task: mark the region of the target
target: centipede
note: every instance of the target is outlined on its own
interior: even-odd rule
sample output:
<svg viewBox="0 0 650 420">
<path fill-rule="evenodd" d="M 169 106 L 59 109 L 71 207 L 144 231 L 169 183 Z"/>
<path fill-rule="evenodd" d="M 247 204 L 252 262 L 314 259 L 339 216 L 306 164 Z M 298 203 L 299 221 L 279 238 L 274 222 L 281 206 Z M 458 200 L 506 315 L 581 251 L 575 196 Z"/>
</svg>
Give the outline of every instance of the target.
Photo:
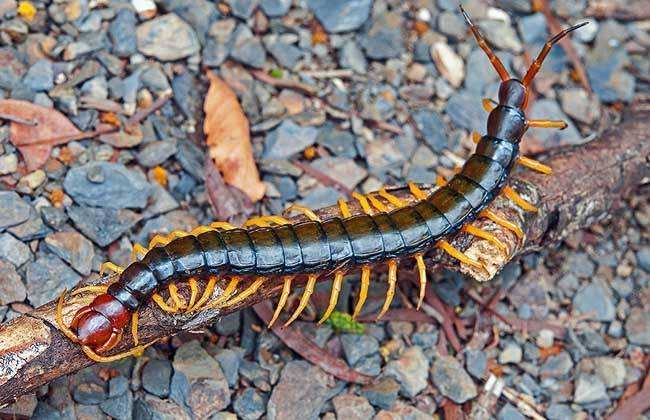
<svg viewBox="0 0 650 420">
<path fill-rule="evenodd" d="M 387 267 L 387 292 L 378 320 L 387 312 L 393 299 L 398 278 L 398 264 L 406 258 L 414 261 L 419 280 L 418 309 L 424 300 L 427 282 L 426 252 L 438 249 L 464 264 L 479 269 L 485 269 L 484 265 L 450 244 L 450 238 L 461 231 L 487 240 L 505 252 L 505 245 L 492 234 L 471 224 L 476 218 L 486 218 L 524 239 L 524 233 L 516 224 L 487 208 L 499 195 L 509 199 L 525 211 L 539 210 L 507 184 L 514 167 L 520 165 L 545 174 L 552 174 L 552 168 L 520 154 L 520 143 L 528 127 L 566 129 L 565 121 L 528 119 L 525 114 L 532 82 L 553 46 L 571 32 L 587 24 L 586 22 L 572 26 L 550 37 L 521 79 L 513 78 L 461 6 L 461 12 L 479 46 L 484 52 L 500 78 L 498 101 L 483 100 L 483 105 L 488 113 L 486 135 L 472 134 L 476 147 L 474 152 L 448 181 L 438 176 L 436 189 L 428 193 L 411 181 L 406 185 L 415 200 L 404 200 L 383 187 L 375 194 L 352 193 L 363 211 L 351 212 L 347 200 L 338 200 L 339 214 L 323 220 L 311 209 L 295 205 L 288 210 L 303 212 L 302 221 L 294 221 L 278 215 L 254 217 L 239 227 L 226 222 L 217 222 L 190 230 L 155 236 L 146 248 L 136 243 L 132 262 L 124 268 L 108 262 L 101 265 L 100 276 L 109 270 L 115 273 L 116 281 L 109 284 L 81 287 L 71 294 L 92 293 L 96 295 L 90 304 L 78 310 L 67 326 L 62 317 L 67 291 L 59 297 L 56 316 L 57 327 L 71 340 L 80 345 L 87 356 L 97 362 L 111 361 L 141 353 L 148 344 L 138 343 L 138 310 L 151 300 L 166 313 L 194 313 L 202 310 L 228 308 L 255 294 L 271 277 L 282 278 L 282 290 L 269 327 L 276 322 L 294 288 L 302 287 L 303 291 L 295 309 L 284 325 L 288 326 L 297 319 L 307 306 L 317 281 L 323 276 L 333 276 L 329 303 L 318 323 L 326 321 L 336 307 L 345 275 L 353 270 L 360 270 L 360 286 L 352 317 L 360 313 L 368 295 L 372 269 L 380 266 Z M 124 332 L 130 328 L 135 347 L 119 354 L 107 355 L 122 339 Z M 189 290 L 184 297 L 179 291 L 178 282 L 185 282 Z M 166 287 L 168 299 L 160 294 Z"/>
</svg>

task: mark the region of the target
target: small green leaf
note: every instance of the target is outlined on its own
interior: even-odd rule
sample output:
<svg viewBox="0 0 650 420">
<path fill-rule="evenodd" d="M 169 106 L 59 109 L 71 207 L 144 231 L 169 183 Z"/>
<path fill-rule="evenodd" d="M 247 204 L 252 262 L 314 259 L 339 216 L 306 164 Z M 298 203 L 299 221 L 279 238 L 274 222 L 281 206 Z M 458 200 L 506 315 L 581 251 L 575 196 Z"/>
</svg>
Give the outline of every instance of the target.
<svg viewBox="0 0 650 420">
<path fill-rule="evenodd" d="M 362 324 L 354 320 L 351 315 L 338 311 L 334 311 L 331 315 L 326 322 L 328 324 L 338 333 L 342 332 L 345 333 L 362 334 L 365 330 L 365 326 Z"/>
<path fill-rule="evenodd" d="M 283 73 L 282 70 L 278 69 L 273 69 L 272 71 L 271 69 L 270 75 L 275 78 L 279 79 L 283 77 Z"/>
</svg>

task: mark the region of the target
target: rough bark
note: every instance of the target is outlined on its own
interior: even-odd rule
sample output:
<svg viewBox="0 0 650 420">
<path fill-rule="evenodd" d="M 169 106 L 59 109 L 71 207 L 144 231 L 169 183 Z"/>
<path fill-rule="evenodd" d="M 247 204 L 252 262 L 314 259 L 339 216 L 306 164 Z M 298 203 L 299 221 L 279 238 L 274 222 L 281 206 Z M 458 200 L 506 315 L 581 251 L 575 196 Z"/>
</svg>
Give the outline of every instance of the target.
<svg viewBox="0 0 650 420">
<path fill-rule="evenodd" d="M 558 242 L 572 232 L 601 220 L 622 204 L 622 198 L 634 190 L 650 173 L 650 142 L 647 137 L 650 130 L 650 112 L 635 112 L 620 125 L 589 144 L 555 151 L 543 161 L 555 169 L 554 176 L 548 177 L 525 170 L 514 175 L 510 183 L 525 197 L 539 206 L 539 213 L 524 213 L 511 203 L 503 199 L 497 199 L 489 208 L 520 225 L 526 234 L 525 241 L 519 241 L 512 233 L 482 219 L 473 223 L 490 231 L 508 245 L 510 252 L 506 255 L 484 240 L 461 233 L 452 238 L 452 243 L 488 265 L 489 274 L 478 272 L 435 251 L 428 255 L 431 268 L 444 265 L 461 271 L 479 281 L 489 280 L 510 260 L 520 254 Z M 72 373 L 91 364 L 77 345 L 68 340 L 57 328 L 54 321 L 56 302 L 51 302 L 0 327 L 0 404 L 12 402 L 17 396 L 24 394 L 60 376 Z M 140 337 L 142 342 L 163 338 L 182 331 L 193 330 L 214 322 L 222 316 L 278 294 L 282 286 L 281 279 L 270 279 L 260 291 L 236 305 L 222 310 L 205 311 L 192 316 L 183 315 L 169 316 L 148 304 L 141 312 Z M 93 296 L 82 296 L 68 299 L 65 306 L 65 319 L 67 323 L 81 305 L 89 303 Z M 317 211 L 322 218 L 339 213 L 335 206 Z M 127 335 L 116 351 L 122 351 L 133 346 Z M 412 199 L 405 188 L 392 191 L 405 199 Z M 358 206 L 351 204 L 352 211 L 359 211 Z"/>
</svg>

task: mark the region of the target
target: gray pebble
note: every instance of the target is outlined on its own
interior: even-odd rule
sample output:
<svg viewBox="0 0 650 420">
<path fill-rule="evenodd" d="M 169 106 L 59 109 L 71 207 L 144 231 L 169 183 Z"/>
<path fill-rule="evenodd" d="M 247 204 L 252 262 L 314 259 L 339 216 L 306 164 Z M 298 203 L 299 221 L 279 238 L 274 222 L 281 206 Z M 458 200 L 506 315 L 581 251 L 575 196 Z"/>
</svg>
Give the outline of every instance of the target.
<svg viewBox="0 0 650 420">
<path fill-rule="evenodd" d="M 575 385 L 573 401 L 578 404 L 587 404 L 608 399 L 606 388 L 604 384 L 597 375 L 581 374 L 577 379 Z"/>
<path fill-rule="evenodd" d="M 15 267 L 12 263 L 4 261 L 0 258 L 0 279 L 3 279 L 0 283 L 0 305 L 7 305 L 16 302 L 22 302 L 26 297 L 26 288 L 17 272 Z"/>
<path fill-rule="evenodd" d="M 318 134 L 318 130 L 314 127 L 306 127 L 300 126 L 290 120 L 285 120 L 278 127 L 266 135 L 265 144 L 264 158 L 271 159 L 286 159 L 303 150 L 314 143 Z"/>
<path fill-rule="evenodd" d="M 634 308 L 625 321 L 625 330 L 628 340 L 633 344 L 645 346 L 650 346 L 650 311 Z"/>
<path fill-rule="evenodd" d="M 420 110 L 413 114 L 413 119 L 418 129 L 426 142 L 434 151 L 439 152 L 443 151 L 448 145 L 448 140 L 444 122 L 442 121 L 441 117 L 437 112 L 428 110 Z"/>
<path fill-rule="evenodd" d="M 384 377 L 375 382 L 360 389 L 359 394 L 367 399 L 372 405 L 382 409 L 390 409 L 397 399 L 400 387 L 396 380 L 390 377 Z"/>
<path fill-rule="evenodd" d="M 289 11 L 292 1 L 290 0 L 260 0 L 260 5 L 265 14 L 270 17 L 281 17 Z"/>
<path fill-rule="evenodd" d="M 372 4 L 372 0 L 308 0 L 307 5 L 328 32 L 332 33 L 352 31 L 359 28 L 368 18 Z"/>
<path fill-rule="evenodd" d="M 253 388 L 246 388 L 235 400 L 233 404 L 233 409 L 242 420 L 255 420 L 261 417 L 266 412 L 266 400 L 263 395 L 258 392 Z"/>
<path fill-rule="evenodd" d="M 240 24 L 233 35 L 233 46 L 231 52 L 231 57 L 237 61 L 255 68 L 263 68 L 266 58 L 266 52 L 259 38 L 255 36 L 247 26 Z"/>
<path fill-rule="evenodd" d="M 171 363 L 167 360 L 150 360 L 144 367 L 142 371 L 142 387 L 148 392 L 162 398 L 166 398 L 169 394 L 172 371 Z"/>
<path fill-rule="evenodd" d="M 144 167 L 151 168 L 160 165 L 177 153 L 177 143 L 175 139 L 171 139 L 164 141 L 156 141 L 148 143 L 143 147 L 137 155 L 138 162 Z"/>
<path fill-rule="evenodd" d="M 0 234 L 0 258 L 5 260 L 17 267 L 21 266 L 31 259 L 32 254 L 29 246 L 18 240 L 15 237 L 8 233 Z"/>
<path fill-rule="evenodd" d="M 200 48 L 199 40 L 193 28 L 174 13 L 170 13 L 151 20 L 146 21 L 138 26 L 136 32 L 138 50 L 145 55 L 154 57 L 162 61 L 175 61 L 190 56 L 199 52 Z"/>
<path fill-rule="evenodd" d="M 108 33 L 113 45 L 112 52 L 119 57 L 128 57 L 134 54 L 137 49 L 136 26 L 137 20 L 134 12 L 127 8 L 122 8 L 117 11 L 115 19 L 111 22 Z"/>
<path fill-rule="evenodd" d="M 41 92 L 50 90 L 54 85 L 53 79 L 54 77 L 54 72 L 52 64 L 49 60 L 42 59 L 39 60 L 30 67 L 23 79 L 23 83 L 33 91 Z"/>
<path fill-rule="evenodd" d="M 44 242 L 51 251 L 72 266 L 76 271 L 85 276 L 89 275 L 93 266 L 93 262 L 95 255 L 93 244 L 81 234 L 75 231 L 67 231 L 63 232 L 55 232 L 50 234 L 45 238 Z"/>
<path fill-rule="evenodd" d="M 610 294 L 605 291 L 602 286 L 595 283 L 590 283 L 578 290 L 573 299 L 573 311 L 577 314 L 586 314 L 591 313 L 590 319 L 601 321 L 612 321 L 616 314 L 616 310 L 611 298 Z"/>
<path fill-rule="evenodd" d="M 459 404 L 464 402 L 477 396 L 477 389 L 475 384 L 459 362 L 451 356 L 444 356 L 436 358 L 431 369 L 431 379 L 434 384 L 444 396 Z"/>
<path fill-rule="evenodd" d="M 383 368 L 383 375 L 389 377 L 394 377 L 400 385 L 401 394 L 408 398 L 413 398 L 423 390 L 427 385 L 427 381 L 429 366 L 429 362 L 422 351 L 421 347 L 413 346 L 405 350 L 401 355 L 399 359 L 390 362 Z"/>
<path fill-rule="evenodd" d="M 16 192 L 10 191 L 0 191 L 0 230 L 8 227 L 17 225 L 24 222 L 29 218 L 30 210 L 30 206 L 23 200 L 20 197 Z"/>
<path fill-rule="evenodd" d="M 101 247 L 107 246 L 116 240 L 141 220 L 141 216 L 129 210 L 121 210 L 102 208 L 75 206 L 71 206 L 67 211 L 68 215 L 83 234 Z"/>
<path fill-rule="evenodd" d="M 65 289 L 71 290 L 82 278 L 60 259 L 52 255 L 46 256 L 41 256 L 35 261 L 28 263 L 26 270 L 26 282 L 28 293 L 28 298 L 31 304 L 35 307 L 40 306 L 52 300 L 60 294 Z"/>
<path fill-rule="evenodd" d="M 363 358 L 376 353 L 379 351 L 379 343 L 375 338 L 367 335 L 345 334 L 341 336 L 341 341 L 346 359 L 350 365 L 354 365 Z"/>
</svg>

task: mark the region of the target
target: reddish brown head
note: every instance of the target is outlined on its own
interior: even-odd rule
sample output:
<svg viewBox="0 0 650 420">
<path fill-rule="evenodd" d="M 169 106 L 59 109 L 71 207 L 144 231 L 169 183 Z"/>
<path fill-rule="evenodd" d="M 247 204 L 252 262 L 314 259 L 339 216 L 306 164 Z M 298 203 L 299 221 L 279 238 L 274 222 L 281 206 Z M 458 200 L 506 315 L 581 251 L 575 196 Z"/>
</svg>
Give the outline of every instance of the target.
<svg viewBox="0 0 650 420">
<path fill-rule="evenodd" d="M 101 294 L 95 298 L 91 304 L 80 309 L 72 320 L 70 327 L 77 335 L 81 343 L 100 353 L 108 351 L 118 343 L 122 335 L 122 331 L 129 321 L 131 313 L 127 310 L 125 306 L 112 296 L 107 294 Z"/>
</svg>

